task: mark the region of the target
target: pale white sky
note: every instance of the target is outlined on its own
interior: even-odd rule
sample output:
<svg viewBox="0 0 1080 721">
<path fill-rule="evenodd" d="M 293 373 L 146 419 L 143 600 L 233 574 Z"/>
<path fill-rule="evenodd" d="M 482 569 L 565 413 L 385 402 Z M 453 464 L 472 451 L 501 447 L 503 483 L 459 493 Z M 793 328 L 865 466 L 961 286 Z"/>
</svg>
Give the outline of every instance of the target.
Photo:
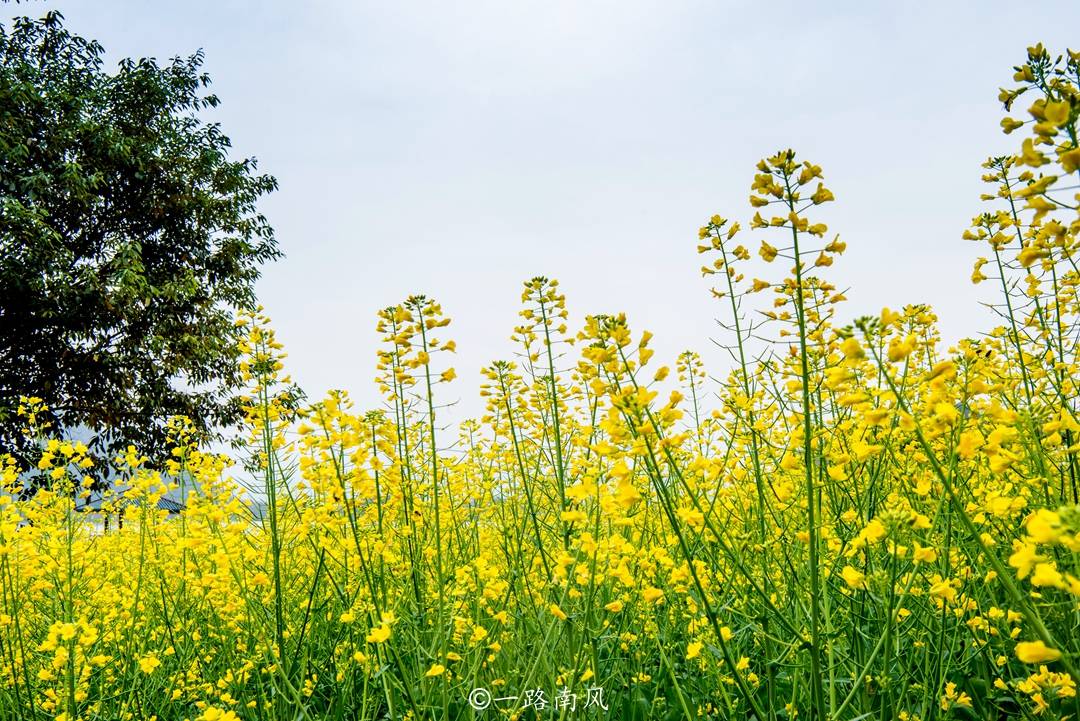
<svg viewBox="0 0 1080 721">
<path fill-rule="evenodd" d="M 634 328 L 654 331 L 657 360 L 671 361 L 685 347 L 700 350 L 714 373 L 727 361 L 710 343 L 719 309 L 697 269 L 696 230 L 711 213 L 746 219 L 754 162 L 786 146 L 822 166 L 837 199 L 825 218 L 850 246 L 831 271 L 836 284 L 850 287 L 847 318 L 916 301 L 934 305 L 948 339 L 976 332 L 993 323 L 968 279 L 978 248 L 958 236 L 980 209 L 980 162 L 1014 146 L 997 128 L 1002 112 L 995 96 L 1031 43 L 1041 40 L 1053 50 L 1079 45 L 1080 5 L 1074 2 L 866 3 L 505 0 L 438 2 L 73 0 L 4 7 L 7 15 L 60 7 L 71 30 L 102 41 L 110 57 L 188 54 L 201 46 L 222 105 L 216 114 L 239 154 L 255 155 L 282 187 L 262 204 L 288 257 L 266 270 L 258 290 L 290 355 L 289 369 L 314 398 L 333 386 L 349 389 L 361 408 L 376 405 L 374 312 L 419 291 L 439 299 L 454 322 L 446 336 L 458 340 L 458 378 L 444 399 L 462 398 L 461 413 L 476 414 L 480 366 L 509 355 L 522 280 L 541 274 L 561 279 L 572 314 L 626 311 Z"/>
</svg>

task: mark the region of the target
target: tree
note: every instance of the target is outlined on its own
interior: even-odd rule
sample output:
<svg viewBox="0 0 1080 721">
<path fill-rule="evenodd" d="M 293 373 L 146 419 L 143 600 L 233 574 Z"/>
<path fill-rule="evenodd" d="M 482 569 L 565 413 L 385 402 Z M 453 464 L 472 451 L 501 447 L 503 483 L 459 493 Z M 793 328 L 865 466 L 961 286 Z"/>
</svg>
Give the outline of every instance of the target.
<svg viewBox="0 0 1080 721">
<path fill-rule="evenodd" d="M 41 19 L 17 18 L 9 29 L 0 24 L 0 452 L 23 454 L 27 445 L 16 410 L 21 395 L 43 398 L 55 425 L 90 428 L 98 447 L 134 444 L 153 458 L 165 451 L 167 418 L 186 414 L 205 439 L 239 418 L 236 311 L 252 306 L 260 265 L 281 256 L 272 228 L 256 208 L 257 199 L 277 188 L 274 177 L 258 173 L 255 159 L 230 160 L 230 142 L 216 123 L 202 121 L 199 113 L 219 104 L 202 69 L 202 52 L 161 64 L 152 59 L 122 60 L 114 73 L 104 71 L 101 45 L 68 32 L 59 13 L 51 12 Z"/>
</svg>

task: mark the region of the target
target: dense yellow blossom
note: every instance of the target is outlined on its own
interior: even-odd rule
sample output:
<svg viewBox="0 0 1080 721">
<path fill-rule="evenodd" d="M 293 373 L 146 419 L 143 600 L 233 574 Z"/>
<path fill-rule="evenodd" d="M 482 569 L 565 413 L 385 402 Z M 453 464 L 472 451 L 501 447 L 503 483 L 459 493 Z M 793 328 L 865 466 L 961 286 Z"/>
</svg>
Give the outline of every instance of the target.
<svg viewBox="0 0 1080 721">
<path fill-rule="evenodd" d="M 96 496 L 88 448 L 44 426 L 41 399 L 24 399 L 18 412 L 40 452 L 27 467 L 0 458 L 0 718 L 230 721 L 341 718 L 469 719 L 480 688 L 503 704 L 490 717 L 533 718 L 525 693 L 604 690 L 617 717 L 786 719 L 1075 717 L 1080 605 L 1080 297 L 1077 122 L 1079 54 L 1057 58 L 1035 45 L 1000 98 L 1010 113 L 1002 129 L 1021 134 L 1013 153 L 986 162 L 987 206 L 962 236 L 981 245 L 972 280 L 995 291 L 998 325 L 952 345 L 941 343 L 932 309 L 916 303 L 855 318 L 847 315 L 842 256 L 847 247 L 818 216 L 835 199 L 822 168 L 783 149 L 755 166 L 746 226 L 714 214 L 695 239 L 717 306 L 730 365 L 708 371 L 697 351 L 655 360 L 649 332 L 637 332 L 623 313 L 589 315 L 574 328 L 558 282 L 541 276 L 525 283 L 509 356 L 482 369 L 483 414 L 449 428 L 445 409 L 456 381 L 449 319 L 435 300 L 418 295 L 377 312 L 377 381 L 385 406 L 358 411 L 344 391 L 305 403 L 285 374 L 285 355 L 261 311 L 242 317 L 245 435 L 233 460 L 194 446 L 183 418 L 168 424 L 176 449 L 168 459 L 147 459 L 135 448 L 115 449 L 110 490 Z M 162 499 L 178 499 L 184 510 L 171 515 Z"/>
</svg>

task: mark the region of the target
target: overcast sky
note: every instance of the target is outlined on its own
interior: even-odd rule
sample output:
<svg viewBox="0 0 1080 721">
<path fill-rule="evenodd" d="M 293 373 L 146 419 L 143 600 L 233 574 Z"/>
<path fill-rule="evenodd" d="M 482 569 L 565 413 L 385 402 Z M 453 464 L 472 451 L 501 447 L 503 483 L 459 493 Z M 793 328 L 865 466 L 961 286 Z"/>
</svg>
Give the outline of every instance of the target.
<svg viewBox="0 0 1080 721">
<path fill-rule="evenodd" d="M 695 250 L 697 229 L 712 213 L 746 219 L 754 162 L 786 146 L 822 166 L 837 199 L 825 218 L 850 246 L 830 272 L 836 284 L 850 287 L 845 318 L 917 301 L 934 305 L 947 339 L 977 332 L 993 324 L 968 276 L 979 249 L 959 236 L 979 210 L 981 161 L 1012 149 L 1014 140 L 1000 134 L 997 95 L 1030 44 L 1042 39 L 1053 51 L 1080 44 L 1080 4 L 1073 2 L 868 3 L 497 0 L 482 2 L 214 1 L 74 0 L 4 6 L 7 15 L 61 8 L 71 30 L 102 41 L 112 66 L 122 56 L 168 57 L 202 48 L 222 106 L 215 114 L 239 155 L 254 155 L 281 187 L 262 204 L 288 257 L 266 270 L 257 290 L 290 354 L 289 369 L 311 395 L 346 387 L 362 407 L 374 406 L 375 311 L 420 291 L 439 300 L 454 321 L 447 336 L 457 339 L 459 377 L 445 399 L 462 398 L 460 413 L 477 413 L 478 368 L 495 358 L 509 357 L 522 280 L 541 274 L 560 279 L 575 318 L 585 313 L 626 311 L 634 328 L 653 330 L 658 359 L 669 361 L 683 348 L 698 349 L 715 373 L 727 362 L 709 343 L 720 308 L 709 297 Z"/>
</svg>

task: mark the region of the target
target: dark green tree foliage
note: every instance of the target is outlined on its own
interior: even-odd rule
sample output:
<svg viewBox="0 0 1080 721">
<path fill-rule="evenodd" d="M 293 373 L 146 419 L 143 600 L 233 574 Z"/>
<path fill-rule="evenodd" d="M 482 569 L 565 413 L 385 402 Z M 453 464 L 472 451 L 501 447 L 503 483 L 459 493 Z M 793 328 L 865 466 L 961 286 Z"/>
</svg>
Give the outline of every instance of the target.
<svg viewBox="0 0 1080 721">
<path fill-rule="evenodd" d="M 276 188 L 274 177 L 257 173 L 255 159 L 229 160 L 229 140 L 215 123 L 201 121 L 199 113 L 217 105 L 199 53 L 161 65 L 152 59 L 123 60 L 114 73 L 103 70 L 102 46 L 66 31 L 61 14 L 51 13 L 39 20 L 21 18 L 0 29 L 0 452 L 18 452 L 25 443 L 15 411 L 20 395 L 42 397 L 50 408 L 57 426 L 90 428 L 100 447 L 135 444 L 153 457 L 164 451 L 166 418 L 177 413 L 189 416 L 207 437 L 238 418 L 235 311 L 254 304 L 253 288 L 262 263 L 280 257 L 272 229 L 256 208 L 257 199 Z"/>
</svg>

